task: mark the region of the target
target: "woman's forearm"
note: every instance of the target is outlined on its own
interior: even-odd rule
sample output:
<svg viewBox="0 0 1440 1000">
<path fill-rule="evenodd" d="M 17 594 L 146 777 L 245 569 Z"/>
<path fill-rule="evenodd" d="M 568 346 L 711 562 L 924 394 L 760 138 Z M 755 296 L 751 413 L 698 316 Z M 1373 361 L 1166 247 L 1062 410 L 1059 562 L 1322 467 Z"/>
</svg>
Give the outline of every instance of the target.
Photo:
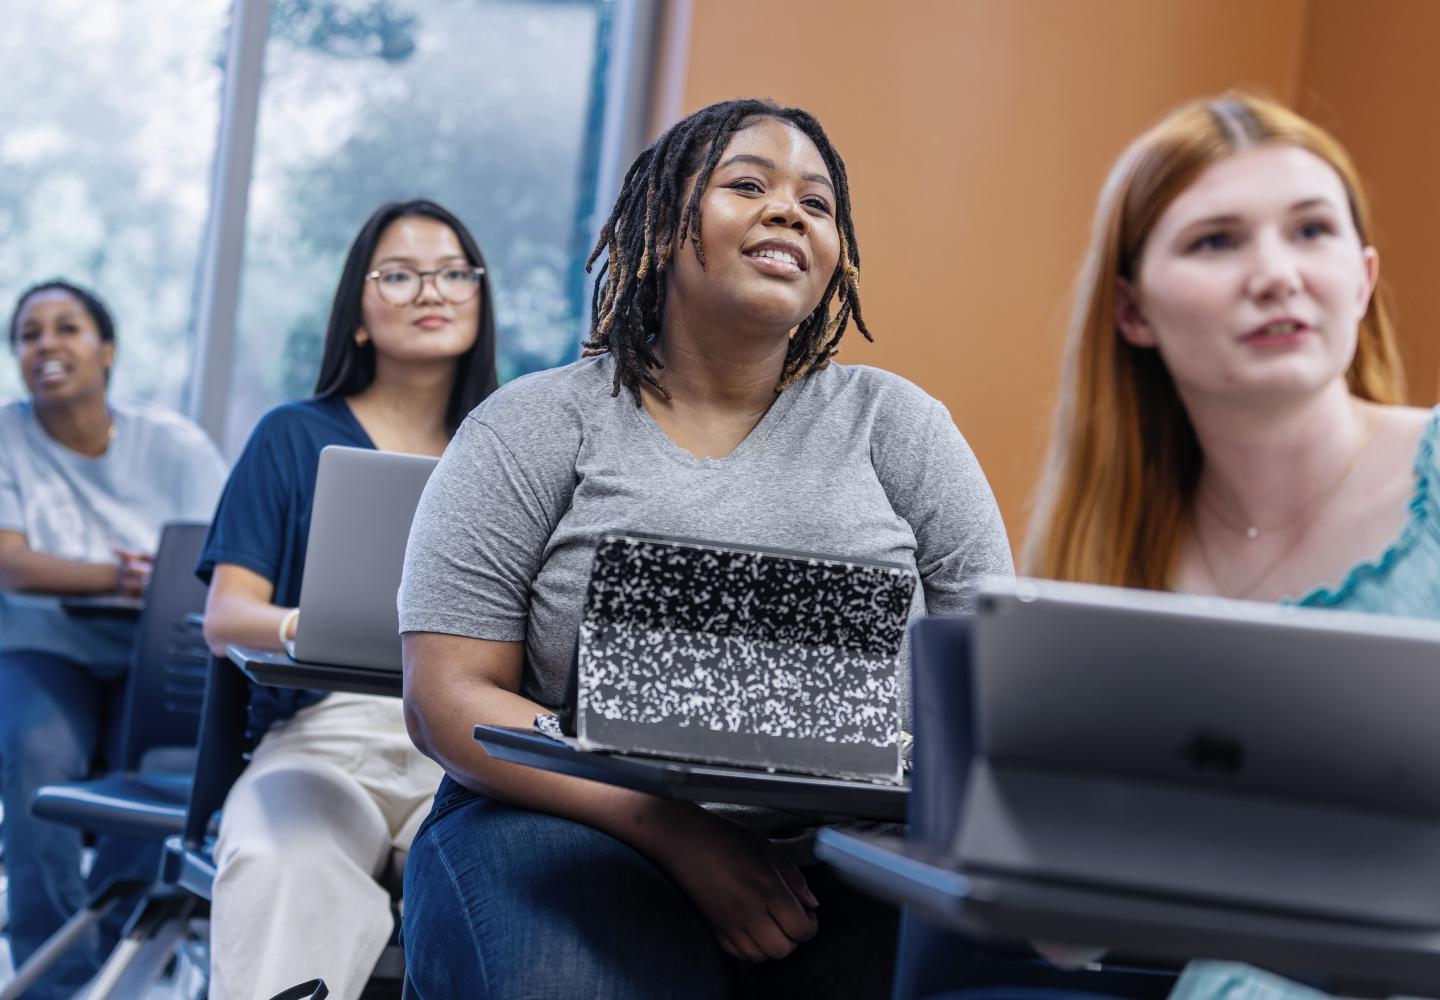
<svg viewBox="0 0 1440 1000">
<path fill-rule="evenodd" d="M 490 681 L 478 678 L 445 686 L 446 690 L 415 691 L 412 681 L 415 672 L 406 667 L 406 719 L 416 746 L 442 766 L 453 779 L 477 792 L 511 804 L 568 818 L 608 833 L 658 862 L 680 828 L 705 821 L 698 807 L 626 789 L 499 761 L 489 756 L 471 734 L 476 723 L 529 729 L 536 715 L 549 710 Z"/>
<path fill-rule="evenodd" d="M 283 648 L 278 630 L 292 610 L 245 595 L 220 593 L 213 586 L 205 609 L 204 634 L 207 645 L 216 656 L 223 656 L 227 645 L 238 645 L 261 649 L 278 650 Z M 288 627 L 289 637 L 293 637 L 294 625 Z"/>
<path fill-rule="evenodd" d="M 64 559 L 35 552 L 25 543 L 7 545 L 0 553 L 0 590 L 70 594 L 114 593 L 117 589 L 119 562 L 96 563 Z"/>
</svg>

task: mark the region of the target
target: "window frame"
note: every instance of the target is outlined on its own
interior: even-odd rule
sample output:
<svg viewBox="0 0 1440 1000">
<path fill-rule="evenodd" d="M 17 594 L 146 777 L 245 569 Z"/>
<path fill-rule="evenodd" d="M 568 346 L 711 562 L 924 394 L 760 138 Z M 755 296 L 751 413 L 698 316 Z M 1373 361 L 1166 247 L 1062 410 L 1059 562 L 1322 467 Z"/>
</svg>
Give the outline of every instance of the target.
<svg viewBox="0 0 1440 1000">
<path fill-rule="evenodd" d="M 270 0 L 232 0 L 210 202 L 201 255 L 197 268 L 194 350 L 185 410 L 217 442 L 226 441 L 231 375 L 236 354 L 237 326 L 247 213 L 271 6 Z M 663 0 L 600 0 L 600 34 L 596 82 L 604 85 L 598 135 L 594 140 L 596 181 L 593 199 L 583 199 L 577 208 L 576 233 L 593 245 L 627 167 L 645 145 L 658 52 Z M 589 326 L 589 297 L 581 296 L 584 307 L 582 322 Z"/>
</svg>

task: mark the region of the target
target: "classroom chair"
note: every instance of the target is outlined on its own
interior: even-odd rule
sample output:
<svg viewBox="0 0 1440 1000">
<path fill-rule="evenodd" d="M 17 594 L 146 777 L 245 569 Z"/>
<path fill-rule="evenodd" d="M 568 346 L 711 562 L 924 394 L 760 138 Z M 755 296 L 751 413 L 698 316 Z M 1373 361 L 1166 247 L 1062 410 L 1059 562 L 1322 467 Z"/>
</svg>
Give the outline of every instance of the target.
<svg viewBox="0 0 1440 1000">
<path fill-rule="evenodd" d="M 204 609 L 205 591 L 192 572 L 208 527 L 202 523 L 170 523 L 163 528 L 139 624 L 125 689 L 118 769 L 95 779 L 41 787 L 30 803 L 35 816 L 102 835 L 158 842 L 182 828 L 192 776 L 207 651 L 193 616 Z M 183 930 L 191 908 L 173 894 L 160 893 L 142 904 L 87 994 L 94 1000 L 111 995 L 129 995 L 133 982 L 158 960 L 167 960 Z M 111 910 L 150 893 L 154 884 L 150 879 L 127 879 L 108 882 L 22 966 L 0 995 L 0 1000 L 18 996 Z M 148 941 L 159 942 L 153 949 L 140 947 Z"/>
</svg>

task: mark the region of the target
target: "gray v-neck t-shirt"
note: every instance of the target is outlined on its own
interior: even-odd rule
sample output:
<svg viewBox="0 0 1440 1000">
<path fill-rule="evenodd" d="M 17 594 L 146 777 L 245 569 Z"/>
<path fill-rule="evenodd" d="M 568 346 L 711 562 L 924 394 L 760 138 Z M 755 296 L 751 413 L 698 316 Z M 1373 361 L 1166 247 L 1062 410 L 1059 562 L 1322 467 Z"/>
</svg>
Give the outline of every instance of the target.
<svg viewBox="0 0 1440 1000">
<path fill-rule="evenodd" d="M 604 355 L 514 380 L 487 399 L 465 420 L 430 479 L 412 524 L 399 600 L 400 630 L 526 643 L 521 694 L 552 709 L 562 701 L 598 535 L 609 530 L 629 530 L 894 562 L 913 567 L 919 578 L 911 614 L 968 612 L 979 576 L 1013 573 L 1010 550 L 995 500 L 975 457 L 942 404 L 895 374 L 868 367 L 832 364 L 782 393 L 743 442 L 723 459 L 698 459 L 672 441 L 626 390 L 612 397 L 613 361 Z"/>
</svg>

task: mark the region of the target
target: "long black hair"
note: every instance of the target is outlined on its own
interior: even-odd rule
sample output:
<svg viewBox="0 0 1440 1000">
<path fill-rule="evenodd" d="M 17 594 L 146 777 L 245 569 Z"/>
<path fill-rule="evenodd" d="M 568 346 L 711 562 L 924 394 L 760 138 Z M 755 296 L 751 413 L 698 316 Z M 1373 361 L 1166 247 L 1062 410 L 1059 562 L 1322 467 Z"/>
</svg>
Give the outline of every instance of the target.
<svg viewBox="0 0 1440 1000">
<path fill-rule="evenodd" d="M 47 291 L 62 291 L 76 299 L 90 316 L 96 327 L 100 340 L 105 343 L 115 343 L 115 325 L 112 315 L 104 303 L 94 292 L 63 279 L 56 278 L 32 285 L 23 291 L 16 302 L 9 325 L 9 339 L 13 348 L 18 334 L 18 325 L 24 306 L 31 297 Z"/>
<path fill-rule="evenodd" d="M 362 298 L 370 261 L 381 236 L 390 223 L 405 217 L 425 217 L 441 222 L 454 232 L 470 265 L 486 268 L 484 258 L 472 234 L 456 216 L 435 202 L 424 199 L 386 203 L 369 216 L 350 247 L 333 300 L 315 392 L 316 398 L 353 396 L 371 385 L 375 378 L 376 362 L 373 340 L 357 345 L 354 332 L 362 325 Z M 470 411 L 498 387 L 495 356 L 494 304 L 487 270 L 481 276 L 479 329 L 473 347 L 457 361 L 457 369 L 445 413 L 446 426 L 453 433 Z"/>
<path fill-rule="evenodd" d="M 616 361 L 612 395 L 627 387 L 639 406 L 641 382 L 670 395 L 650 371 L 661 367 L 653 348 L 661 326 L 666 293 L 665 275 L 674 249 L 690 244 L 703 268 L 706 255 L 700 237 L 701 199 L 730 136 L 763 118 L 775 119 L 797 129 L 816 145 L 833 181 L 837 203 L 835 217 L 841 243 L 839 263 L 814 311 L 798 325 L 790 342 L 777 393 L 830 363 L 851 317 L 867 340 L 873 339 L 862 319 L 859 297 L 859 255 L 845 165 L 818 121 L 803 109 L 779 106 L 769 100 L 741 99 L 712 104 L 677 122 L 636 159 L 624 177 L 620 194 L 586 265 L 587 272 L 603 252 L 606 257 L 594 284 L 591 333 L 582 347 L 585 356 L 610 353 Z M 696 182 L 688 200 L 682 203 L 685 182 L 694 174 Z M 839 309 L 831 318 L 831 303 L 838 300 Z"/>
</svg>

